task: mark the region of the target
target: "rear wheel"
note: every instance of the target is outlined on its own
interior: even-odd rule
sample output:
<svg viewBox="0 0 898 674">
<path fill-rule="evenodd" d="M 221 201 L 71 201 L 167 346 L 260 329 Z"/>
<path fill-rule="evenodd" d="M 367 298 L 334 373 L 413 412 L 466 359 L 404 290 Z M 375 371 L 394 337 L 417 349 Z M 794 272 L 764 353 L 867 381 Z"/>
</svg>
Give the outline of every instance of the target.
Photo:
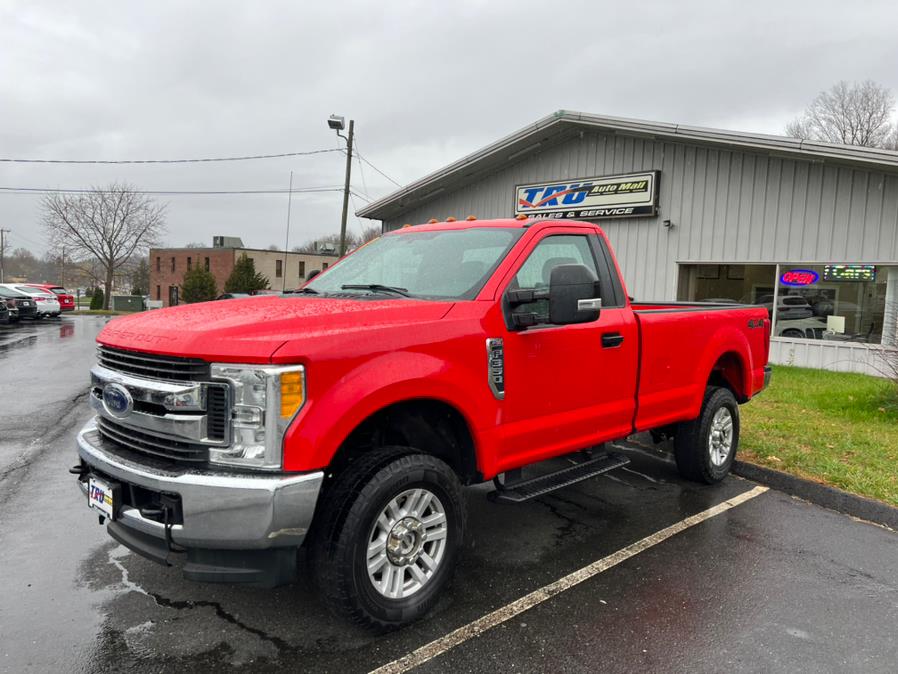
<svg viewBox="0 0 898 674">
<path fill-rule="evenodd" d="M 312 544 L 312 563 L 319 591 L 330 608 L 358 623 L 382 629 L 397 627 L 418 619 L 430 610 L 449 583 L 463 537 L 465 516 L 460 484 L 452 469 L 442 461 L 409 448 L 393 447 L 374 451 L 352 462 L 329 489 L 319 507 L 322 520 L 317 522 Z"/>
<path fill-rule="evenodd" d="M 729 389 L 717 387 L 708 387 L 700 414 L 697 419 L 679 424 L 674 441 L 676 462 L 680 474 L 688 479 L 712 484 L 721 481 L 729 473 L 738 448 L 740 424 L 738 403 Z"/>
</svg>

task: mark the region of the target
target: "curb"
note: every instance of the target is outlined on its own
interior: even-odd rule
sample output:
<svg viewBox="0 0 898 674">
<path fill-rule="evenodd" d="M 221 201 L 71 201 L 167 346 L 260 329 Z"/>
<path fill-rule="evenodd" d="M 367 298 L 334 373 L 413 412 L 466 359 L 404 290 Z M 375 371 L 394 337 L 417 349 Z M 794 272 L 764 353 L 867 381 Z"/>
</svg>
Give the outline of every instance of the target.
<svg viewBox="0 0 898 674">
<path fill-rule="evenodd" d="M 820 506 L 898 530 L 898 508 L 864 497 L 855 495 L 839 489 L 804 479 L 779 471 L 736 460 L 732 469 L 735 474 L 803 499 Z"/>
</svg>

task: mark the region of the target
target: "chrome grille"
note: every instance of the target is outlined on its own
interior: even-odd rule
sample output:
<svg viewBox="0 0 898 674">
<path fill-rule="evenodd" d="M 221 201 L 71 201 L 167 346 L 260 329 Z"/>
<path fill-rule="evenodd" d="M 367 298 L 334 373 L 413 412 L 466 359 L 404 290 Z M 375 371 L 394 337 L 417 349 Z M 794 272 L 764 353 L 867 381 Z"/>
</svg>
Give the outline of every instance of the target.
<svg viewBox="0 0 898 674">
<path fill-rule="evenodd" d="M 207 462 L 209 456 L 207 447 L 203 445 L 185 442 L 142 431 L 138 431 L 133 428 L 124 426 L 101 416 L 97 417 L 97 428 L 99 432 L 106 440 L 131 450 L 166 458 L 181 462 Z"/>
<path fill-rule="evenodd" d="M 174 381 L 199 381 L 208 380 L 210 376 L 210 364 L 200 359 L 167 356 L 122 350 L 104 346 L 99 346 L 98 351 L 98 358 L 100 365 L 107 368 L 147 378 Z"/>
<path fill-rule="evenodd" d="M 127 450 L 185 463 L 208 462 L 210 447 L 225 447 L 230 441 L 230 387 L 227 383 L 211 381 L 211 364 L 200 359 L 164 356 L 100 346 L 98 350 L 98 365 L 91 370 L 93 385 L 91 403 L 98 413 L 98 430 L 105 440 Z M 125 387 L 133 399 L 131 412 L 125 416 L 115 415 L 106 408 L 102 398 L 104 387 L 112 383 Z"/>
</svg>

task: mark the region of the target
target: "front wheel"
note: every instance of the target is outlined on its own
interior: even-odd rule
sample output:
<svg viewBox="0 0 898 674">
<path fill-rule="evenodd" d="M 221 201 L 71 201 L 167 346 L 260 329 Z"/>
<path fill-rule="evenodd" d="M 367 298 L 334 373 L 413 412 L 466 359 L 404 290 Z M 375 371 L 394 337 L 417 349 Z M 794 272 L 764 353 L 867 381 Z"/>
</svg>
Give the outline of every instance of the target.
<svg viewBox="0 0 898 674">
<path fill-rule="evenodd" d="M 393 447 L 374 451 L 352 462 L 333 483 L 318 509 L 323 519 L 317 524 L 312 546 L 312 563 L 319 591 L 330 608 L 357 623 L 383 629 L 397 627 L 418 619 L 431 609 L 449 583 L 464 533 L 465 513 L 459 481 L 450 467 L 436 457 L 417 453 L 408 448 Z"/>
<path fill-rule="evenodd" d="M 740 424 L 738 403 L 729 388 L 709 387 L 706 392 L 699 418 L 679 424 L 674 441 L 675 456 L 678 469 L 681 475 L 688 479 L 713 484 L 722 481 L 730 471 L 738 448 Z"/>
</svg>

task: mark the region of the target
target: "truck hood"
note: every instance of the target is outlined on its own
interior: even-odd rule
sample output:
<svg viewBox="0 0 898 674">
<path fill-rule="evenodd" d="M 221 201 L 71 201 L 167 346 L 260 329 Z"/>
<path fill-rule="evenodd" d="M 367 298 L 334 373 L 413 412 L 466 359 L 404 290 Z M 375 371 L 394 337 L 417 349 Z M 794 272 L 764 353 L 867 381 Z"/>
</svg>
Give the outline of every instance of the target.
<svg viewBox="0 0 898 674">
<path fill-rule="evenodd" d="M 452 308 L 453 302 L 436 302 L 407 299 L 358 299 L 299 296 L 263 296 L 200 303 L 144 312 L 112 320 L 99 335 L 96 341 L 106 346 L 166 355 L 186 356 L 225 362 L 268 362 L 275 351 L 288 341 L 313 337 L 336 336 L 345 333 L 439 320 Z"/>
</svg>

